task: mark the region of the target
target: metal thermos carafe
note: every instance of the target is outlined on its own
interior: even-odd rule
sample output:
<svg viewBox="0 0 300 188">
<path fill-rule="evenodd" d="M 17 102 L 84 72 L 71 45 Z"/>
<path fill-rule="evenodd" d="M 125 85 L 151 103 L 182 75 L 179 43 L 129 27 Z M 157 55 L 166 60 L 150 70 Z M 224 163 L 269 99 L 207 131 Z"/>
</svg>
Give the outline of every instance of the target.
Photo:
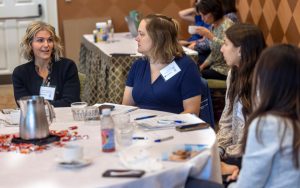
<svg viewBox="0 0 300 188">
<path fill-rule="evenodd" d="M 52 122 L 55 115 L 54 112 L 53 108 L 49 103 L 49 102 L 42 97 L 38 96 L 25 96 L 27 97 L 22 97 L 18 102 L 20 106 L 21 115 L 20 116 L 20 136 L 21 138 L 26 140 L 35 139 L 41 139 L 47 137 L 49 134 L 49 126 Z M 47 115 L 46 114 L 46 110 L 48 111 Z M 48 115 L 49 119 L 48 121 L 47 116 Z M 44 108 L 47 107 L 46 109 Z"/>
</svg>

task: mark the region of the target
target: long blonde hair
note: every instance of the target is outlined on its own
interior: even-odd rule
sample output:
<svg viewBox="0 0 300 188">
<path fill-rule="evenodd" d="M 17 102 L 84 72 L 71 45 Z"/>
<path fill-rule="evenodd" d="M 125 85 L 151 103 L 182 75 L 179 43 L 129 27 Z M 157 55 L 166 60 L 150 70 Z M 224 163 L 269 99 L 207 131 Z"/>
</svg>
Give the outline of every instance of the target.
<svg viewBox="0 0 300 188">
<path fill-rule="evenodd" d="M 30 61 L 33 60 L 34 60 L 34 55 L 33 50 L 31 45 L 33 40 L 33 39 L 38 32 L 44 30 L 49 32 L 53 38 L 54 47 L 51 55 L 57 62 L 62 55 L 63 50 L 63 46 L 61 44 L 61 39 L 57 36 L 55 32 L 55 28 L 49 24 L 46 23 L 41 21 L 35 21 L 31 23 L 30 23 L 26 30 L 26 32 L 24 36 L 20 45 L 21 49 L 21 54 L 25 59 Z"/>
</svg>

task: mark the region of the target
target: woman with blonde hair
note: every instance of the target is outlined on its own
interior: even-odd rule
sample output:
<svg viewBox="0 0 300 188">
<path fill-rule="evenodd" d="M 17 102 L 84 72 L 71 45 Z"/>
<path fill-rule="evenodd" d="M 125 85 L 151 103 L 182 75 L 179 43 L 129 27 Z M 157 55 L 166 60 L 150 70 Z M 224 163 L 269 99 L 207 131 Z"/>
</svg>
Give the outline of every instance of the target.
<svg viewBox="0 0 300 188">
<path fill-rule="evenodd" d="M 66 58 L 62 58 L 62 50 L 63 48 L 61 44 L 60 38 L 56 35 L 54 27 L 46 23 L 39 21 L 33 21 L 28 27 L 21 43 L 21 53 L 25 59 L 30 62 L 19 66 L 14 69 L 12 77 L 14 90 L 14 94 L 16 101 L 25 96 L 39 95 L 50 101 L 50 103 L 56 107 L 63 107 L 70 106 L 71 102 L 80 101 L 80 86 L 76 64 L 71 60 Z"/>
</svg>

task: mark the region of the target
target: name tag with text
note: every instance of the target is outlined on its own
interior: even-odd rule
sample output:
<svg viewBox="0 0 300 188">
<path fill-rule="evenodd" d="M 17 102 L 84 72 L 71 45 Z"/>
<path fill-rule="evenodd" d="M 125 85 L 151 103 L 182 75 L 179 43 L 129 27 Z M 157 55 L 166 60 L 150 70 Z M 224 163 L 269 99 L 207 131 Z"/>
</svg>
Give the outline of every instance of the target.
<svg viewBox="0 0 300 188">
<path fill-rule="evenodd" d="M 181 70 L 178 65 L 177 65 L 175 61 L 174 61 L 167 66 L 161 70 L 160 71 L 160 72 L 166 82 L 168 80 L 181 71 Z"/>
</svg>

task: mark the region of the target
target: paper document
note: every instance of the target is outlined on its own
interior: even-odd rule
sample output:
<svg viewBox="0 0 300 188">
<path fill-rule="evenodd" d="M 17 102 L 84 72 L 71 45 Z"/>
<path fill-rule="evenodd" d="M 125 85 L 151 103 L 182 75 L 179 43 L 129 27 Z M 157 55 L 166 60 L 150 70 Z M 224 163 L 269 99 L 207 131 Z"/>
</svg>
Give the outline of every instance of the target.
<svg viewBox="0 0 300 188">
<path fill-rule="evenodd" d="M 128 113 L 135 110 L 139 109 L 138 107 L 134 106 L 130 106 L 118 104 L 112 103 L 98 103 L 94 104 L 94 106 L 98 106 L 96 107 L 103 105 L 111 105 L 115 106 L 114 111 L 113 109 L 112 114 L 117 113 Z"/>
<path fill-rule="evenodd" d="M 192 114 L 173 114 L 175 115 L 162 116 L 158 116 L 153 118 L 140 120 L 136 121 L 137 122 L 139 126 L 144 127 L 142 128 L 150 130 L 154 129 L 158 129 L 171 128 L 178 126 L 188 125 L 193 124 L 203 123 L 204 121 Z"/>
</svg>

